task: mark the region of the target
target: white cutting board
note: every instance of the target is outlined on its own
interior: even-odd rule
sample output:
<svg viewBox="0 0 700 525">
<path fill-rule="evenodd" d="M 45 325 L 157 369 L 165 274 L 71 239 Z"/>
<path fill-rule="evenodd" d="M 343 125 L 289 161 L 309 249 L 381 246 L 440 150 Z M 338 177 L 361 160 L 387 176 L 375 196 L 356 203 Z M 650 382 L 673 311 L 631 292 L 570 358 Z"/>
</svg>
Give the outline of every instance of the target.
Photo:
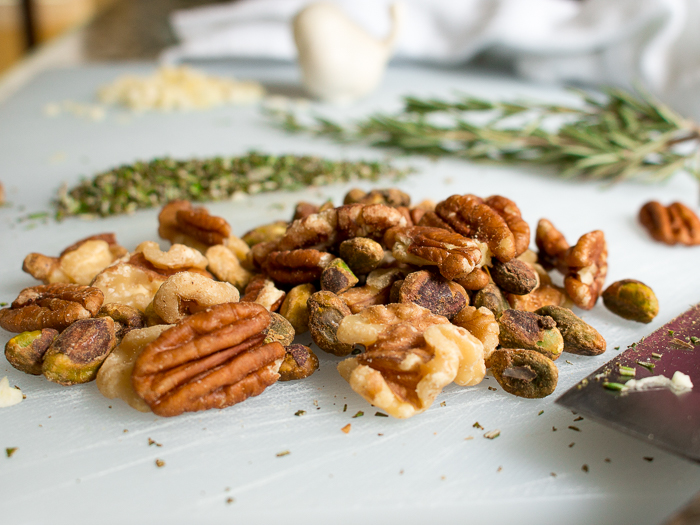
<svg viewBox="0 0 700 525">
<path fill-rule="evenodd" d="M 416 199 L 441 199 L 453 193 L 502 194 L 514 199 L 533 228 L 539 218 L 548 217 L 573 241 L 588 230 L 604 229 L 609 245 L 609 282 L 624 278 L 642 279 L 656 291 L 662 309 L 653 324 L 641 325 L 616 318 L 600 305 L 583 315 L 608 341 L 608 352 L 598 357 L 566 355 L 559 360 L 560 380 L 555 394 L 543 400 L 525 400 L 504 393 L 492 377 L 472 388 L 448 387 L 428 412 L 406 421 L 375 417 L 376 411 L 350 389 L 334 370 L 339 359 L 319 352 L 321 370 L 305 381 L 276 384 L 259 397 L 230 408 L 167 419 L 134 411 L 120 401 L 103 399 L 94 384 L 64 388 L 16 371 L 0 356 L 0 377 L 5 375 L 28 396 L 20 405 L 0 410 L 0 523 L 57 523 L 301 523 L 659 523 L 700 489 L 700 467 L 588 420 L 574 422 L 576 415 L 553 404 L 555 397 L 618 353 L 614 346 L 626 347 L 700 300 L 699 249 L 671 248 L 652 242 L 635 221 L 640 204 L 653 198 L 697 204 L 698 184 L 680 175 L 667 184 L 650 186 L 634 183 L 605 188 L 598 184 L 559 180 L 544 171 L 479 165 L 453 160 L 401 159 L 421 170 L 399 185 Z M 382 158 L 385 152 L 284 133 L 272 127 L 256 108 L 227 108 L 186 114 L 151 114 L 129 117 L 115 110 L 101 123 L 68 116 L 48 118 L 41 113 L 45 104 L 66 99 L 92 103 L 96 88 L 123 73 L 151 71 L 152 64 L 136 64 L 47 72 L 0 107 L 0 175 L 11 205 L 0 210 L 0 301 L 11 302 L 22 288 L 37 284 L 20 269 L 24 256 L 31 251 L 54 255 L 79 238 L 104 231 L 115 231 L 120 242 L 132 250 L 143 239 L 157 240 L 156 210 L 103 220 L 17 221 L 29 213 L 45 210 L 58 187 L 119 164 L 166 155 L 181 157 L 244 154 L 250 147 L 269 152 L 312 153 L 339 159 Z M 551 101 L 571 100 L 562 91 L 474 73 L 414 68 L 391 68 L 380 92 L 352 108 L 315 107 L 321 113 L 353 117 L 379 109 L 396 110 L 401 93 L 448 96 L 459 91 L 491 97 L 525 97 Z M 228 219 L 237 235 L 265 221 L 290 217 L 296 200 L 340 200 L 350 186 L 332 186 L 291 194 L 265 194 L 243 201 L 212 204 L 209 210 Z M 279 92 L 298 93 L 298 73 L 290 66 L 238 65 L 208 67 L 213 72 L 261 80 Z M 496 440 L 483 439 L 485 430 L 500 429 Z M 5 447 L 19 447 L 11 459 L 4 456 Z M 165 460 L 165 467 L 156 468 L 155 459 Z M 149 437 L 163 446 L 148 446 Z M 3 331 L 0 345 L 11 337 Z M 340 431 L 351 422 L 349 435 Z"/>
</svg>

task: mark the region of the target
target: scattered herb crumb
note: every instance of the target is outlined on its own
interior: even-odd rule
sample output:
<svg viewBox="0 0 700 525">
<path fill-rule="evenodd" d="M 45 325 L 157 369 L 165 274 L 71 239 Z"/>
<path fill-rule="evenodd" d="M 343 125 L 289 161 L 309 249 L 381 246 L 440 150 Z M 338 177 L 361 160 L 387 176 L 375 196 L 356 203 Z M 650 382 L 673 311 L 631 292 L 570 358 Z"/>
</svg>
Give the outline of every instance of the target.
<svg viewBox="0 0 700 525">
<path fill-rule="evenodd" d="M 616 391 L 620 391 L 624 388 L 624 384 L 623 384 L 616 382 L 606 382 L 602 383 L 602 385 L 605 389 Z"/>
<path fill-rule="evenodd" d="M 553 432 L 556 432 L 557 430 L 557 428 L 553 426 L 552 429 Z"/>
<path fill-rule="evenodd" d="M 276 454 L 276 457 L 282 457 L 286 456 L 290 454 L 290 452 L 289 450 L 285 450 L 285 451 L 280 452 Z"/>
<path fill-rule="evenodd" d="M 149 437 L 148 440 L 148 445 L 150 446 L 154 445 L 158 447 L 162 447 L 162 444 L 159 443 Z"/>
<path fill-rule="evenodd" d="M 302 410 L 297 410 L 294 415 L 297 416 L 302 416 L 306 414 L 306 411 Z"/>
<path fill-rule="evenodd" d="M 569 360 L 564 361 L 568 364 L 574 365 L 573 364 L 573 363 Z"/>
<path fill-rule="evenodd" d="M 613 348 L 616 350 L 620 350 L 620 346 L 617 346 Z"/>
<path fill-rule="evenodd" d="M 123 432 L 124 433 L 128 433 L 128 429 L 124 429 Z"/>
<path fill-rule="evenodd" d="M 700 338 L 699 338 L 695 336 L 691 336 L 690 339 L 693 344 L 699 344 L 700 342 Z M 3 306 L 4 306 L 8 303 L 3 303 L 5 304 L 0 304 Z"/>
<path fill-rule="evenodd" d="M 693 345 L 687 342 L 677 338 L 673 338 L 671 341 L 674 345 L 692 349 L 694 349 Z"/>
<path fill-rule="evenodd" d="M 590 472 L 589 471 L 589 468 L 587 464 L 584 464 L 582 467 L 582 471 L 586 473 Z"/>
<path fill-rule="evenodd" d="M 675 333 L 674 330 L 668 330 L 668 335 L 670 336 L 674 336 Z"/>
<path fill-rule="evenodd" d="M 376 434 L 379 436 L 383 436 L 385 434 L 381 433 Z"/>
<path fill-rule="evenodd" d="M 568 428 L 575 431 L 580 432 L 580 429 L 576 426 L 571 425 L 569 426 L 568 427 Z"/>
<path fill-rule="evenodd" d="M 441 407 L 446 407 L 446 402 L 444 401 L 443 400 L 440 404 Z"/>
<path fill-rule="evenodd" d="M 348 424 L 341 428 L 341 431 L 347 434 L 350 432 L 351 428 L 351 424 L 349 422 Z"/>
<path fill-rule="evenodd" d="M 645 456 L 646 457 L 642 458 L 648 462 L 652 462 L 654 459 L 653 457 Z"/>
<path fill-rule="evenodd" d="M 402 468 L 399 473 L 399 475 L 403 475 L 404 474 L 404 470 Z"/>
<path fill-rule="evenodd" d="M 501 472 L 503 468 L 504 467 L 500 466 L 497 468 L 497 472 Z"/>
<path fill-rule="evenodd" d="M 541 416 L 544 412 L 544 410 L 540 410 L 538 414 L 538 416 Z"/>
<path fill-rule="evenodd" d="M 478 421 L 473 424 L 473 428 L 476 428 L 482 430 L 484 429 L 484 427 L 480 425 Z"/>
<path fill-rule="evenodd" d="M 574 422 L 580 421 L 585 419 L 582 416 L 578 416 L 578 417 L 574 419 Z"/>
<path fill-rule="evenodd" d="M 652 352 L 651 357 L 655 359 L 660 359 L 662 356 L 662 354 Z"/>
<path fill-rule="evenodd" d="M 13 455 L 18 449 L 18 447 L 10 447 L 6 448 L 6 454 L 7 458 L 11 458 Z"/>
<path fill-rule="evenodd" d="M 343 411 L 344 412 L 348 411 L 347 410 L 347 404 L 344 404 Z"/>
<path fill-rule="evenodd" d="M 235 499 L 231 497 L 229 497 L 226 499 L 226 503 L 229 504 L 230 504 L 234 503 Z"/>
<path fill-rule="evenodd" d="M 575 442 L 573 442 L 568 445 L 569 448 L 573 448 L 575 444 Z"/>
<path fill-rule="evenodd" d="M 554 472 L 550 472 L 550 476 L 552 477 L 556 477 L 558 475 Z"/>
<path fill-rule="evenodd" d="M 474 438 L 474 437 L 470 435 L 471 436 L 466 437 L 465 440 L 466 441 L 473 440 Z"/>
<path fill-rule="evenodd" d="M 496 430 L 489 431 L 484 434 L 484 438 L 491 439 L 491 440 L 496 438 L 501 435 L 500 434 L 500 430 L 498 429 L 494 429 Z"/>
<path fill-rule="evenodd" d="M 8 305 L 8 303 L 6 302 L 0 302 L 0 307 L 4 307 Z"/>
<path fill-rule="evenodd" d="M 605 460 L 603 460 L 607 463 L 611 463 L 611 459 L 609 458 L 605 458 Z"/>
<path fill-rule="evenodd" d="M 363 411 L 359 411 L 354 415 L 353 414 L 352 418 L 356 418 L 364 416 L 364 412 Z"/>
<path fill-rule="evenodd" d="M 155 461 L 155 465 L 159 468 L 161 468 L 165 466 L 165 461 L 160 459 L 156 459 Z"/>
<path fill-rule="evenodd" d="M 388 415 L 380 412 L 376 412 L 375 415 L 377 417 L 389 417 Z"/>
<path fill-rule="evenodd" d="M 488 389 L 488 390 L 493 391 L 497 391 L 497 388 L 489 386 Z"/>
</svg>

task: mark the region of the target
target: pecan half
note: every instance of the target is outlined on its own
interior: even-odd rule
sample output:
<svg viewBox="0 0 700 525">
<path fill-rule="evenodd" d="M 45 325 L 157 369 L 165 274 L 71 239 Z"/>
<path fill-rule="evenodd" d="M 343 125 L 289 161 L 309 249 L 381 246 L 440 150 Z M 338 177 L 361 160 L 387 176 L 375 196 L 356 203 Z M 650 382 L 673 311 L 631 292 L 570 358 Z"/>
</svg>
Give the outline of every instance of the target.
<svg viewBox="0 0 700 525">
<path fill-rule="evenodd" d="M 362 189 L 353 188 L 346 195 L 343 202 L 345 204 L 383 204 L 394 207 L 406 207 L 410 206 L 411 199 L 409 195 L 402 191 L 396 188 L 380 189 L 375 189 L 365 193 Z"/>
<path fill-rule="evenodd" d="M 136 361 L 132 375 L 133 386 L 138 394 L 158 416 L 174 416 L 183 413 L 231 406 L 261 393 L 280 378 L 277 371 L 285 354 L 284 347 L 277 342 L 262 345 L 266 329 L 270 322 L 270 314 L 261 306 L 254 303 L 225 303 L 185 318 L 175 326 L 163 332 L 157 339 L 146 346 Z"/>
<path fill-rule="evenodd" d="M 421 266 L 436 265 L 443 277 L 450 280 L 463 278 L 469 275 L 482 260 L 482 252 L 478 243 L 459 234 L 439 228 L 417 226 L 405 228 L 394 228 L 388 231 L 384 239 L 385 245 L 391 249 L 395 258 L 400 261 Z"/>
<path fill-rule="evenodd" d="M 95 287 L 64 283 L 55 283 L 27 288 L 23 289 L 10 307 L 0 309 L 0 327 L 11 332 L 21 332 L 39 330 L 46 328 L 53 328 L 59 331 L 63 330 L 76 320 L 90 318 L 96 315 L 105 299 L 103 293 Z"/>
<path fill-rule="evenodd" d="M 363 237 L 379 241 L 383 238 L 385 232 L 393 227 L 407 225 L 406 219 L 398 209 L 382 204 L 353 204 L 341 206 L 337 208 L 338 231 L 340 240 Z"/>
<path fill-rule="evenodd" d="M 563 234 L 557 230 L 549 220 L 545 219 L 540 219 L 537 226 L 535 241 L 539 251 L 538 256 L 538 262 L 546 269 L 559 268 L 561 265 L 561 259 L 563 255 L 570 247 Z"/>
<path fill-rule="evenodd" d="M 179 243 L 194 247 L 203 252 L 210 246 L 218 244 L 224 244 L 231 233 L 231 228 L 227 221 L 223 218 L 210 215 L 206 208 L 202 207 L 193 208 L 189 201 L 181 200 L 175 200 L 165 205 L 159 215 L 159 227 L 158 232 L 161 237 L 170 241 L 174 244 Z"/>
<path fill-rule="evenodd" d="M 639 211 L 639 221 L 655 240 L 671 245 L 679 243 L 689 246 L 700 245 L 700 220 L 692 210 L 680 202 L 675 202 L 665 207 L 655 200 L 647 203 Z"/>
<path fill-rule="evenodd" d="M 567 251 L 562 259 L 568 270 L 564 283 L 567 294 L 576 305 L 583 309 L 590 310 L 595 304 L 602 291 L 607 273 L 607 246 L 603 232 L 598 230 L 583 235 L 576 244 Z"/>
<path fill-rule="evenodd" d="M 272 279 L 279 283 L 296 285 L 315 281 L 319 279 L 324 269 L 332 262 L 335 257 L 329 253 L 324 252 L 314 249 L 298 249 L 289 251 L 276 251 L 269 253 L 264 262 L 262 268 Z"/>
<path fill-rule="evenodd" d="M 274 312 L 278 310 L 282 304 L 285 298 L 285 292 L 276 288 L 273 281 L 263 275 L 255 275 L 248 284 L 240 301 L 260 304 L 269 311 Z"/>
</svg>

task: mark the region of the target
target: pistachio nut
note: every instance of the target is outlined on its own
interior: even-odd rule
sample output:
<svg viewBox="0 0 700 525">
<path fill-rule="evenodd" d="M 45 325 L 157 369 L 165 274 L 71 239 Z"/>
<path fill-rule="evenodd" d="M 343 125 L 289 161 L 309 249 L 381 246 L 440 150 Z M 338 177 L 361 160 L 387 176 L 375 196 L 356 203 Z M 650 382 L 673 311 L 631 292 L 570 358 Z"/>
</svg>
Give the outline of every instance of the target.
<svg viewBox="0 0 700 525">
<path fill-rule="evenodd" d="M 264 340 L 264 344 L 268 344 L 276 341 L 285 346 L 291 345 L 295 336 L 295 332 L 293 327 L 290 322 L 281 315 L 274 312 L 270 312 L 271 320 L 270 324 L 266 330 L 266 336 Z"/>
<path fill-rule="evenodd" d="M 498 320 L 499 330 L 499 341 L 502 348 L 526 349 L 534 350 L 553 360 L 557 359 L 563 351 L 564 343 L 562 335 L 556 326 L 555 322 L 551 317 L 538 315 L 534 313 L 516 310 L 506 310 Z"/>
<path fill-rule="evenodd" d="M 280 314 L 290 322 L 294 329 L 296 334 L 302 334 L 309 330 L 309 309 L 307 303 L 310 296 L 317 291 L 314 285 L 310 283 L 298 285 L 291 289 L 287 294 L 280 308 Z"/>
<path fill-rule="evenodd" d="M 260 226 L 246 233 L 242 236 L 242 240 L 251 247 L 263 242 L 275 241 L 282 237 L 286 232 L 288 224 L 286 221 L 278 221 Z"/>
<path fill-rule="evenodd" d="M 59 332 L 51 328 L 45 328 L 41 330 L 23 332 L 12 338 L 8 341 L 5 347 L 5 356 L 7 360 L 14 368 L 31 375 L 41 375 L 42 371 L 42 364 L 45 353 Z"/>
<path fill-rule="evenodd" d="M 612 312 L 625 319 L 643 323 L 649 323 L 655 318 L 659 310 L 659 306 L 658 301 L 652 289 L 643 283 L 639 281 L 631 279 L 625 279 L 611 284 L 602 294 L 604 305 Z"/>
<path fill-rule="evenodd" d="M 352 271 L 342 258 L 336 258 L 322 271 L 320 279 L 321 289 L 332 293 L 339 294 L 355 286 L 359 281 Z"/>
<path fill-rule="evenodd" d="M 505 263 L 493 258 L 490 270 L 490 275 L 494 282 L 502 291 L 518 295 L 524 295 L 533 291 L 539 284 L 538 275 L 529 264 L 517 259 L 512 259 Z"/>
<path fill-rule="evenodd" d="M 505 391 L 517 396 L 527 398 L 543 398 L 554 392 L 558 381 L 558 369 L 552 361 L 537 351 L 521 349 L 497 349 L 491 355 L 491 371 L 498 382 Z"/>
<path fill-rule="evenodd" d="M 340 245 L 339 250 L 340 256 L 352 270 L 355 274 L 366 274 L 377 268 L 384 258 L 385 254 L 384 249 L 381 244 L 371 239 L 364 237 L 357 237 L 343 241 Z"/>
<path fill-rule="evenodd" d="M 493 283 L 490 283 L 477 292 L 474 298 L 473 304 L 476 308 L 485 307 L 490 310 L 496 318 L 500 317 L 502 313 L 510 308 L 510 306 L 503 295 L 500 289 Z"/>
<path fill-rule="evenodd" d="M 564 341 L 564 351 L 575 354 L 592 356 L 604 353 L 606 349 L 606 342 L 599 332 L 573 313 L 570 309 L 553 305 L 541 307 L 534 312 L 539 315 L 551 317 L 556 323 L 557 329 L 560 331 Z"/>
<path fill-rule="evenodd" d="M 344 301 L 332 292 L 321 291 L 313 294 L 308 300 L 309 312 L 309 326 L 312 338 L 315 344 L 325 351 L 338 356 L 345 356 L 351 353 L 353 345 L 339 342 L 337 338 L 337 331 L 340 323 L 344 318 L 352 313 Z"/>
<path fill-rule="evenodd" d="M 279 370 L 280 377 L 280 381 L 286 381 L 303 379 L 314 373 L 319 368 L 319 362 L 317 357 L 309 347 L 301 344 L 293 344 L 285 346 L 285 356 Z"/>
</svg>

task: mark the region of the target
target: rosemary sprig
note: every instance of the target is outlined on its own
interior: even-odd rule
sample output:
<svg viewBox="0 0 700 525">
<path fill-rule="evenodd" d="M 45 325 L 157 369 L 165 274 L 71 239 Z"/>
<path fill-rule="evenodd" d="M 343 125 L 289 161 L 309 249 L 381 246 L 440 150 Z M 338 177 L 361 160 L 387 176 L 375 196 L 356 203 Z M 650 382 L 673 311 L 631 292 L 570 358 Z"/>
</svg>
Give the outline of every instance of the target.
<svg viewBox="0 0 700 525">
<path fill-rule="evenodd" d="M 186 160 L 182 161 L 165 158 L 125 165 L 84 180 L 73 188 L 62 187 L 55 202 L 57 219 L 75 215 L 91 215 L 108 216 L 133 212 L 138 209 L 155 207 L 174 199 L 185 199 L 198 202 L 225 200 L 240 194 L 251 194 L 279 190 L 296 190 L 309 186 L 317 186 L 354 180 L 376 180 L 382 177 L 401 178 L 411 170 L 400 170 L 382 162 L 339 162 L 310 156 L 282 155 L 278 156 L 251 152 L 244 156 Z"/>
<path fill-rule="evenodd" d="M 283 128 L 291 132 L 304 132 L 345 142 L 366 142 L 373 146 L 393 149 L 405 154 L 419 154 L 437 157 L 449 156 L 467 159 L 554 166 L 563 177 L 580 177 L 614 181 L 635 178 L 654 180 L 666 179 L 679 170 L 686 170 L 700 180 L 699 128 L 692 122 L 683 118 L 640 88 L 635 94 L 610 87 L 599 98 L 580 91 L 581 106 L 572 107 L 548 104 L 499 102 L 468 96 L 451 101 L 405 97 L 403 111 L 394 115 L 376 114 L 347 126 L 322 117 L 315 117 L 310 124 L 302 123 L 294 113 L 275 113 L 275 117 Z M 679 146 L 692 141 L 692 148 Z"/>
</svg>

